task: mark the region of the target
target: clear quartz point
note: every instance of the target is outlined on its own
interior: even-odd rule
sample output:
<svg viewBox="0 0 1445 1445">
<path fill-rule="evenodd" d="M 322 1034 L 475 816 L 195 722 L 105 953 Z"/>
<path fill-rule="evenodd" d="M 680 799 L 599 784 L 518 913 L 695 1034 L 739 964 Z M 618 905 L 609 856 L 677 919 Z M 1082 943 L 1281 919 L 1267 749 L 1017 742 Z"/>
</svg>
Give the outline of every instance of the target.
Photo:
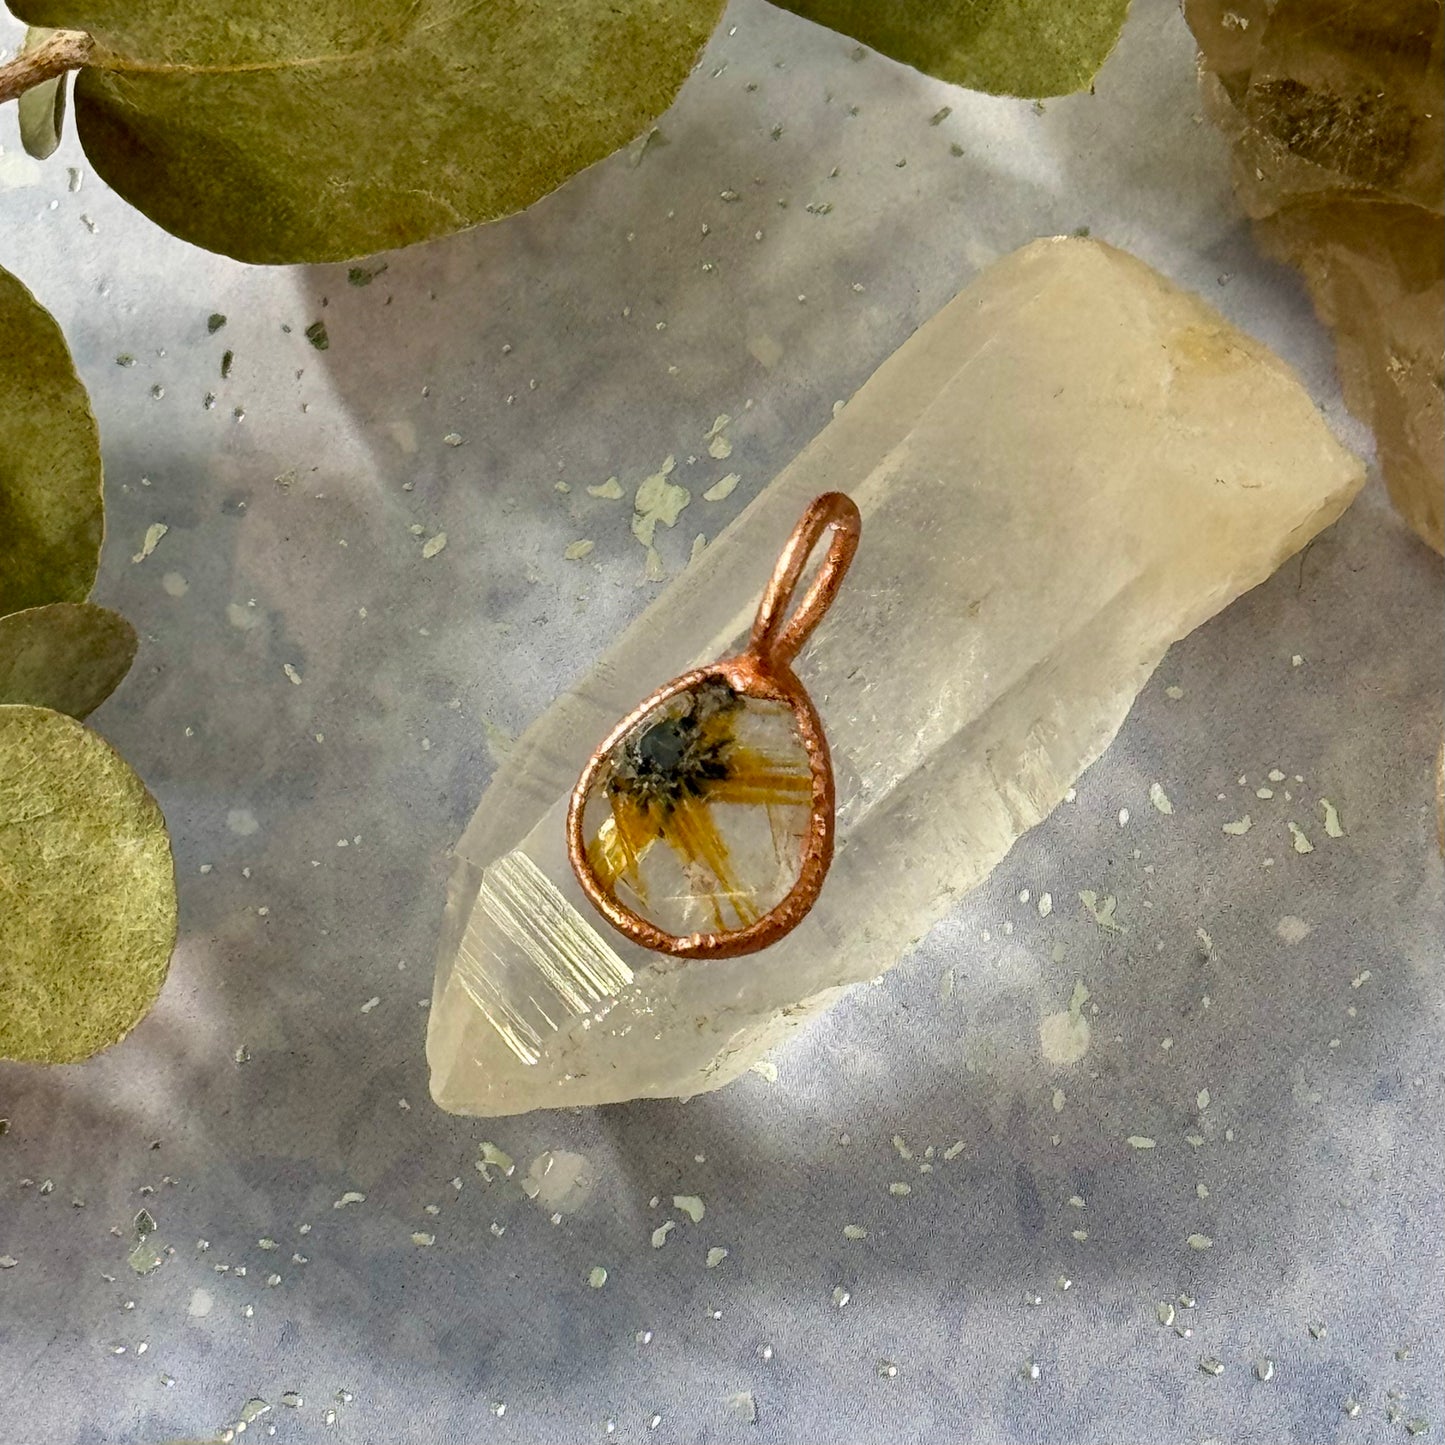
<svg viewBox="0 0 1445 1445">
<path fill-rule="evenodd" d="M 1274 355 L 1136 259 L 1092 240 L 1058 239 L 1033 243 L 992 266 L 890 357 L 835 419 L 628 630 L 604 658 L 529 729 L 494 777 L 455 852 L 427 1040 L 433 1097 L 446 1110 L 483 1116 L 703 1092 L 731 1081 L 854 982 L 875 978 L 1001 860 L 1017 837 L 1044 818 L 1110 741 L 1166 648 L 1260 581 L 1339 515 L 1363 482 L 1363 465 L 1337 443 L 1293 373 Z M 818 903 L 794 931 L 759 954 L 694 962 L 647 952 L 614 931 L 588 903 L 566 859 L 567 797 L 591 751 L 641 699 L 672 677 L 741 649 L 780 547 L 813 497 L 834 488 L 851 494 L 863 517 L 861 546 L 840 594 L 796 664 L 829 735 L 837 787 L 836 856 Z M 653 844 L 660 881 L 649 905 L 684 923 L 718 903 L 718 890 L 665 843 Z M 755 829 L 741 845 L 747 885 L 768 897 L 786 871 L 787 848 Z"/>
</svg>

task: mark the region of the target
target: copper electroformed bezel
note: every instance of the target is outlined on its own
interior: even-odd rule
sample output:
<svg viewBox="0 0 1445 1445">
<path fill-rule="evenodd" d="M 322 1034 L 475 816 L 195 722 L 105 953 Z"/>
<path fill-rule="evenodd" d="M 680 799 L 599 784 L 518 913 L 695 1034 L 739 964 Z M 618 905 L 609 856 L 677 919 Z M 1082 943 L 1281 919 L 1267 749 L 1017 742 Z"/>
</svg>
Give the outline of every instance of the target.
<svg viewBox="0 0 1445 1445">
<path fill-rule="evenodd" d="M 793 660 L 834 599 L 858 545 L 862 517 L 849 497 L 837 492 L 820 495 L 810 505 L 783 550 L 760 603 L 748 646 L 741 654 L 687 672 L 652 693 L 620 721 L 592 753 L 570 796 L 566 827 L 568 856 L 583 891 L 609 924 L 642 947 L 676 957 L 700 959 L 734 957 L 764 949 L 794 929 L 816 903 L 833 856 L 835 785 L 827 740 L 817 710 L 792 668 Z M 788 894 L 766 914 L 742 929 L 675 935 L 662 930 L 619 901 L 598 879 L 586 852 L 583 813 L 593 785 L 616 745 L 661 704 L 710 680 L 720 680 L 744 697 L 783 703 L 791 709 L 810 768 L 812 784 L 810 812 L 797 879 Z M 796 612 L 786 614 L 810 554 L 826 532 L 831 532 L 827 553 Z"/>
</svg>

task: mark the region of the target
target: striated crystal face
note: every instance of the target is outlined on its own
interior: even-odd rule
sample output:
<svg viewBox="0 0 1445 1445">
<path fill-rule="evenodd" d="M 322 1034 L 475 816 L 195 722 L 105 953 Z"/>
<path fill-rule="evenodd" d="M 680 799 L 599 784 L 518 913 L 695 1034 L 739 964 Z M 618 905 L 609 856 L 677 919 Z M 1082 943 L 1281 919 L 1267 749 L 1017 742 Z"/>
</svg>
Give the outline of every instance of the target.
<svg viewBox="0 0 1445 1445">
<path fill-rule="evenodd" d="M 672 935 L 739 930 L 761 919 L 788 895 L 799 876 L 812 805 L 812 771 L 790 705 L 740 694 L 719 677 L 671 697 L 650 712 L 611 748 L 584 805 L 583 826 L 591 867 L 605 892 L 637 915 Z"/>
</svg>

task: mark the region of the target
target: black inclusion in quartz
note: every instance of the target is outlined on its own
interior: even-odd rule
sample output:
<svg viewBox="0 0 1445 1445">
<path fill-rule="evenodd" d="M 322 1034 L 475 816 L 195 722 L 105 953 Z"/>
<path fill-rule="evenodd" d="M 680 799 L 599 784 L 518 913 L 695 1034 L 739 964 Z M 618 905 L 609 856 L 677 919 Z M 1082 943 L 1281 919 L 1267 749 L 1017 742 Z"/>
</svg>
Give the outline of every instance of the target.
<svg viewBox="0 0 1445 1445">
<path fill-rule="evenodd" d="M 675 774 L 686 756 L 691 735 L 696 733 L 696 724 L 690 715 L 666 720 L 651 727 L 636 741 L 636 754 L 639 771 L 664 776 Z"/>
<path fill-rule="evenodd" d="M 627 793 L 667 811 L 684 796 L 705 797 L 710 783 L 727 778 L 729 771 L 725 753 L 735 739 L 729 715 L 742 705 L 742 696 L 720 679 L 706 683 L 688 695 L 687 710 L 657 722 L 624 743 L 608 790 Z"/>
</svg>

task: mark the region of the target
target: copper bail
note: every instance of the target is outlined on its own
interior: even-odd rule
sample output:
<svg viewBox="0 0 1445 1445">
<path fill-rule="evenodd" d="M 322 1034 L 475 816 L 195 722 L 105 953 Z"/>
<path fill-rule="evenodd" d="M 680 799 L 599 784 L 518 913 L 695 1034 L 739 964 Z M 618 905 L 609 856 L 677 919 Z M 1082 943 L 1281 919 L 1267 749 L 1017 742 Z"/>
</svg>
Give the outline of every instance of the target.
<svg viewBox="0 0 1445 1445">
<path fill-rule="evenodd" d="M 798 925 L 816 901 L 833 856 L 835 789 L 828 744 L 814 705 L 793 671 L 793 662 L 836 597 L 858 545 L 862 519 L 852 499 L 832 491 L 814 498 L 784 546 L 758 607 L 747 648 L 739 654 L 682 675 L 651 694 L 618 723 L 588 759 L 570 797 L 567 821 L 568 858 L 588 899 L 614 928 L 645 948 L 679 957 L 718 958 L 749 954 L 771 945 Z M 767 793 L 742 775 L 726 784 L 729 756 L 752 756 L 744 746 L 729 741 L 719 717 L 750 699 L 787 705 L 808 769 L 791 776 L 768 774 L 769 785 L 796 807 L 805 788 L 809 810 L 795 882 L 786 894 L 763 914 L 746 922 L 747 898 L 730 897 L 740 925 L 682 934 L 668 933 L 617 897 L 618 881 L 639 879 L 642 858 L 653 846 L 671 847 L 685 867 L 708 876 L 725 893 L 726 858 L 717 836 L 698 836 L 711 808 Z M 613 808 L 589 851 L 583 815 L 604 768 L 611 769 L 605 786 Z M 684 770 L 671 778 L 643 745 L 660 728 L 639 726 L 675 698 L 680 718 L 664 719 L 665 744 L 651 748 Z M 789 611 L 807 563 L 825 533 L 829 534 L 827 553 L 797 608 Z M 722 801 L 709 805 L 707 793 L 715 787 Z"/>
</svg>

